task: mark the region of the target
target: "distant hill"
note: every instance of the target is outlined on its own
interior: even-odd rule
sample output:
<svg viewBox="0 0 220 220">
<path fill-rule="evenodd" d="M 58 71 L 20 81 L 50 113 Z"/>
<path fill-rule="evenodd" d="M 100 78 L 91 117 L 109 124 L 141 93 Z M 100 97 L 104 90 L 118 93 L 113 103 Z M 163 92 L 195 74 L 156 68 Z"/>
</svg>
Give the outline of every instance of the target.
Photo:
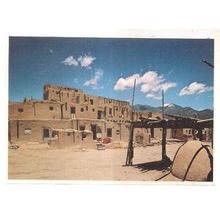
<svg viewBox="0 0 220 220">
<path fill-rule="evenodd" d="M 196 117 L 196 116 L 200 119 L 204 119 L 213 118 L 213 110 L 207 109 L 199 111 L 196 110 L 190 107 L 182 107 L 178 105 L 174 104 L 168 104 L 170 105 L 166 105 L 164 109 L 165 114 L 176 115 L 187 117 Z M 134 105 L 135 110 L 138 111 L 156 112 L 161 112 L 161 107 L 153 107 L 148 105 L 144 105 L 136 104 L 138 105 Z"/>
</svg>

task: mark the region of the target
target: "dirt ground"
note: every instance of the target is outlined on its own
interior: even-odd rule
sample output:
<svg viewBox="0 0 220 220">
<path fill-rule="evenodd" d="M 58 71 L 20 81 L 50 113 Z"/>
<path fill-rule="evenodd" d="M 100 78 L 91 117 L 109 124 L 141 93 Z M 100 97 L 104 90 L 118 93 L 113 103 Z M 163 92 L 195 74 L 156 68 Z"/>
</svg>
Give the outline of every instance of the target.
<svg viewBox="0 0 220 220">
<path fill-rule="evenodd" d="M 93 149 L 75 148 L 67 147 L 69 148 L 56 149 L 48 148 L 45 144 L 40 146 L 35 144 L 30 144 L 25 146 L 23 145 L 18 149 L 9 149 L 8 162 L 8 177 L 11 181 L 12 179 L 23 180 L 98 180 L 121 181 L 156 181 L 170 172 L 163 167 L 157 165 L 161 159 L 161 145 L 157 145 L 144 147 L 135 147 L 134 154 L 133 167 L 122 166 L 125 164 L 127 149 L 125 148 L 120 148 L 100 150 Z M 167 154 L 170 158 L 172 160 L 178 148 L 183 143 L 173 143 L 167 145 Z M 180 180 L 170 175 L 169 175 L 161 179 L 163 181 L 180 181 Z"/>
</svg>

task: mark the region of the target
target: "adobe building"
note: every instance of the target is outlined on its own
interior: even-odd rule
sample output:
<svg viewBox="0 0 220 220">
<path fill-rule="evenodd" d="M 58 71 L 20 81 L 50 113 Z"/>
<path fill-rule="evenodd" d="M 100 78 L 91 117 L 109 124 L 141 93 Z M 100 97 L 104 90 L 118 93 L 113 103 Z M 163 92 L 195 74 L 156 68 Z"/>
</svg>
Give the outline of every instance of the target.
<svg viewBox="0 0 220 220">
<path fill-rule="evenodd" d="M 79 89 L 56 86 L 48 84 L 44 86 L 43 96 L 43 100 L 37 100 L 25 98 L 23 102 L 9 102 L 9 139 L 11 143 L 26 142 L 38 142 L 40 143 L 47 142 L 52 146 L 75 146 L 82 145 L 88 147 L 95 147 L 97 139 L 108 137 L 111 142 L 128 142 L 129 136 L 130 124 L 132 117 L 132 109 L 129 104 L 129 102 L 118 100 L 97 96 L 92 96 Z M 134 133 L 134 141 L 139 144 L 148 145 L 152 139 L 161 140 L 162 134 L 162 128 L 135 128 Z M 183 140 L 192 139 L 192 129 L 167 129 L 167 138 L 173 138 Z M 134 121 L 140 121 L 144 119 L 157 120 L 161 120 L 163 115 L 159 112 L 135 112 L 134 117 Z M 206 133 L 210 133 L 207 129 Z"/>
<path fill-rule="evenodd" d="M 88 147 L 96 147 L 96 139 L 107 137 L 113 142 L 122 141 L 127 142 L 129 137 L 129 131 L 132 114 L 132 110 L 128 102 L 124 101 L 89 95 L 85 93 L 80 89 L 69 88 L 52 85 L 45 85 L 44 87 L 43 100 L 24 99 L 24 102 L 9 102 L 9 139 L 12 143 L 25 142 L 47 142 L 52 146 L 73 146 L 82 145 Z M 137 142 L 144 144 L 150 144 L 150 134 L 147 129 L 135 129 L 134 138 Z"/>
</svg>

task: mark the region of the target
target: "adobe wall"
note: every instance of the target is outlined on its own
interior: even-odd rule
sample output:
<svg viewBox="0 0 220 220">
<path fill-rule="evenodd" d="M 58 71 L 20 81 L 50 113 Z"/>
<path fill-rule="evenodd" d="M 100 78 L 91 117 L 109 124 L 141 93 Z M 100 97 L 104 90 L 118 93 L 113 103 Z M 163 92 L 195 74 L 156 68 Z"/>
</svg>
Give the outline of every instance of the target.
<svg viewBox="0 0 220 220">
<path fill-rule="evenodd" d="M 49 146 L 52 147 L 57 147 L 61 148 L 65 147 L 90 148 L 95 148 L 96 146 L 96 145 L 95 141 L 92 140 L 92 136 L 91 134 L 87 134 L 85 138 L 82 138 L 82 133 L 76 132 L 69 132 L 59 131 L 57 135 L 57 139 L 55 139 L 49 140 Z"/>
<path fill-rule="evenodd" d="M 146 145 L 150 143 L 151 134 L 148 131 L 148 129 L 142 128 L 135 128 L 134 131 L 134 136 L 133 138 L 134 142 L 142 145 Z"/>
<path fill-rule="evenodd" d="M 34 117 L 34 109 L 32 103 L 9 103 L 9 119 L 33 119 Z"/>
<path fill-rule="evenodd" d="M 67 88 L 51 85 L 44 85 L 44 100 L 57 101 L 63 102 L 65 110 L 64 111 L 64 118 L 70 118 L 74 117 L 70 113 L 70 108 L 75 106 L 75 117 L 79 118 L 90 118 L 97 119 L 101 117 L 101 119 L 127 120 L 131 120 L 131 109 L 128 102 L 117 100 L 102 97 L 94 96 L 89 95 L 83 92 L 83 90 L 71 88 Z M 98 115 L 98 111 L 102 111 Z"/>
<path fill-rule="evenodd" d="M 9 119 L 55 119 L 61 119 L 61 110 L 60 103 L 47 102 L 35 101 L 28 101 L 30 102 L 14 103 L 10 103 L 9 106 Z"/>
<path fill-rule="evenodd" d="M 113 122 L 107 123 L 101 120 L 76 120 L 78 119 L 70 120 L 53 120 L 9 120 L 9 128 L 11 141 L 14 143 L 27 141 L 28 142 L 37 142 L 41 143 L 44 142 L 43 133 L 43 129 L 49 129 L 49 137 L 52 137 L 52 129 L 65 129 L 86 130 L 91 131 L 92 125 L 97 125 L 97 133 L 102 132 L 102 138 L 107 137 L 107 129 L 111 129 L 111 137 L 112 141 L 128 141 L 129 135 L 129 123 L 119 123 Z M 93 133 L 87 133 L 83 139 L 84 144 L 89 145 L 93 145 Z M 75 133 L 75 140 L 74 144 L 78 144 L 82 143 L 81 141 L 82 137 L 81 133 Z M 65 139 L 62 135 L 61 138 L 64 142 L 62 144 L 72 144 L 72 140 L 69 136 Z"/>
<path fill-rule="evenodd" d="M 50 133 L 50 138 L 52 135 L 52 129 L 57 128 L 71 128 L 71 121 L 69 120 L 10 120 L 9 123 L 9 127 L 11 139 L 11 141 L 16 143 L 21 141 L 21 142 L 25 141 L 42 143 L 44 141 L 43 138 L 43 130 L 44 128 L 48 128 Z M 31 132 L 29 133 L 28 134 L 28 130 L 31 129 Z"/>
</svg>

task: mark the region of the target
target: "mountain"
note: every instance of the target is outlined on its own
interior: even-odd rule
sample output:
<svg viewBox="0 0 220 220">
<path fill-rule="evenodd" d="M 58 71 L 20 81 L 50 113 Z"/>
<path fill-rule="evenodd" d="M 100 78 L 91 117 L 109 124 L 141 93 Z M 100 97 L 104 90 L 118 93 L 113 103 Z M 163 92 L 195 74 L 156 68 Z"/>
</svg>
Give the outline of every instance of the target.
<svg viewBox="0 0 220 220">
<path fill-rule="evenodd" d="M 194 117 L 198 116 L 199 119 L 204 119 L 213 118 L 213 110 L 207 109 L 198 111 L 190 107 L 182 107 L 178 105 L 172 103 L 170 104 L 165 104 L 165 106 L 164 110 L 165 114 L 176 115 L 187 117 Z M 148 105 L 144 105 L 138 104 L 136 105 L 134 105 L 134 107 L 135 111 L 139 111 L 156 112 L 161 112 L 161 107 L 153 107 Z"/>
</svg>

